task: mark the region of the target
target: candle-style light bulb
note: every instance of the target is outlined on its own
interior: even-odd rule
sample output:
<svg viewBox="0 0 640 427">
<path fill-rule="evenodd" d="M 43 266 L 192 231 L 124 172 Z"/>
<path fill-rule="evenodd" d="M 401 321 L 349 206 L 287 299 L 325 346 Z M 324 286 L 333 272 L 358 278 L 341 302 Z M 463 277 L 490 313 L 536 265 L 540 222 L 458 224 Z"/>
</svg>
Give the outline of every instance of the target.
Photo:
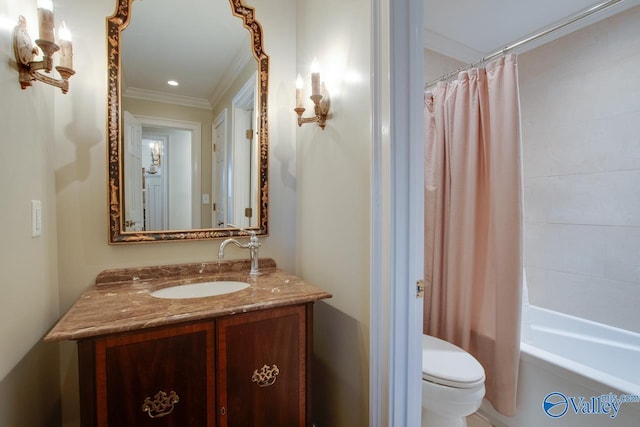
<svg viewBox="0 0 640 427">
<path fill-rule="evenodd" d="M 73 69 L 73 59 L 72 42 L 71 33 L 66 26 L 64 20 L 59 30 L 60 42 L 60 66 L 70 69 Z"/>
<path fill-rule="evenodd" d="M 71 33 L 66 25 L 67 24 L 63 21 L 60 27 L 59 32 L 59 36 L 61 40 L 72 42 L 72 38 Z"/>
<path fill-rule="evenodd" d="M 51 0 L 38 0 L 37 3 L 37 7 L 40 8 L 49 10 L 53 11 L 53 1 Z"/>
<path fill-rule="evenodd" d="M 319 73 L 319 64 L 317 58 L 314 57 L 311 64 L 311 73 Z"/>
<path fill-rule="evenodd" d="M 311 65 L 311 72 L 312 92 L 312 96 L 316 96 L 320 95 L 320 79 L 319 66 L 318 62 L 316 58 L 314 58 Z"/>
<path fill-rule="evenodd" d="M 295 85 L 296 85 L 296 108 L 303 108 L 303 91 L 304 83 L 300 74 L 298 74 Z"/>
<path fill-rule="evenodd" d="M 52 0 L 38 0 L 37 6 L 38 8 L 39 34 L 39 39 L 52 43 L 55 43 L 54 36 L 54 21 L 53 4 Z"/>
</svg>

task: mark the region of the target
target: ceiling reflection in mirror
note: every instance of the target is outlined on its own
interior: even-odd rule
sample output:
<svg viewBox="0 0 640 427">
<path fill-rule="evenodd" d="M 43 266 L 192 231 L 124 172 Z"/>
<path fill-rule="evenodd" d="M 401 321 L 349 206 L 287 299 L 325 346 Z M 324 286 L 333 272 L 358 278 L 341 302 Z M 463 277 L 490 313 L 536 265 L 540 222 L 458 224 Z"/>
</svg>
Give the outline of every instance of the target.
<svg viewBox="0 0 640 427">
<path fill-rule="evenodd" d="M 108 21 L 109 94 L 108 98 L 109 156 L 109 243 L 120 243 L 219 238 L 243 234 L 241 228 L 250 228 L 262 236 L 268 233 L 268 131 L 267 126 L 268 58 L 263 49 L 262 29 L 254 16 L 254 10 L 239 0 L 118 0 L 116 12 Z"/>
</svg>

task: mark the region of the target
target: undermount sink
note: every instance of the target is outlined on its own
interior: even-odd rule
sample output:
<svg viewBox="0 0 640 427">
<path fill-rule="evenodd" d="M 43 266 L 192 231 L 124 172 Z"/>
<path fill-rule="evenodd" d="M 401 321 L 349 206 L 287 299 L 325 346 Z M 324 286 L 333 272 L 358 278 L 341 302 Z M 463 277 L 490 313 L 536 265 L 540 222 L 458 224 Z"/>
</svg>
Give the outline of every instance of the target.
<svg viewBox="0 0 640 427">
<path fill-rule="evenodd" d="M 249 283 L 237 281 L 211 281 L 191 284 L 187 284 L 174 286 L 157 290 L 151 293 L 151 296 L 158 298 L 171 299 L 184 299 L 217 296 L 240 291 L 249 287 Z"/>
</svg>

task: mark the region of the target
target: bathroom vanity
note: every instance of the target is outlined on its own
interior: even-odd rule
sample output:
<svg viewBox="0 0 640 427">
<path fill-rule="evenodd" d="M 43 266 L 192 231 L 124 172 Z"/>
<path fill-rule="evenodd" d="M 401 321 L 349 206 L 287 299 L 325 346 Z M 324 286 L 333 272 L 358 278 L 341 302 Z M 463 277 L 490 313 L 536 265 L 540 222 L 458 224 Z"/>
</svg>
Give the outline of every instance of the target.
<svg viewBox="0 0 640 427">
<path fill-rule="evenodd" d="M 310 370 L 313 330 L 313 302 L 332 296 L 277 268 L 272 260 L 260 259 L 260 276 L 249 276 L 249 261 L 189 264 L 105 271 L 98 276 L 95 286 L 86 291 L 45 338 L 46 341 L 77 340 L 78 347 L 82 426 L 182 426 L 310 426 Z M 215 282 L 240 281 L 251 285 L 243 290 L 207 297 L 158 298 L 152 294 L 161 289 L 204 282 Z"/>
</svg>

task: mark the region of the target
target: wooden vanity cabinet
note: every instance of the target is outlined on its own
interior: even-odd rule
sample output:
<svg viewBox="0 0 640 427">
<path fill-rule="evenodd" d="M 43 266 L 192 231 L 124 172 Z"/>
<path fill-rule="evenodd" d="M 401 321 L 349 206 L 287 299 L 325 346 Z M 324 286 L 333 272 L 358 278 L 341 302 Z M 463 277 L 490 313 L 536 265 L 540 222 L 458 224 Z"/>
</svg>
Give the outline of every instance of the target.
<svg viewBox="0 0 640 427">
<path fill-rule="evenodd" d="M 286 306 L 217 318 L 198 322 L 116 334 L 78 341 L 82 426 L 113 427 L 211 427 L 310 426 L 309 359 L 312 348 L 312 303 Z"/>
</svg>

